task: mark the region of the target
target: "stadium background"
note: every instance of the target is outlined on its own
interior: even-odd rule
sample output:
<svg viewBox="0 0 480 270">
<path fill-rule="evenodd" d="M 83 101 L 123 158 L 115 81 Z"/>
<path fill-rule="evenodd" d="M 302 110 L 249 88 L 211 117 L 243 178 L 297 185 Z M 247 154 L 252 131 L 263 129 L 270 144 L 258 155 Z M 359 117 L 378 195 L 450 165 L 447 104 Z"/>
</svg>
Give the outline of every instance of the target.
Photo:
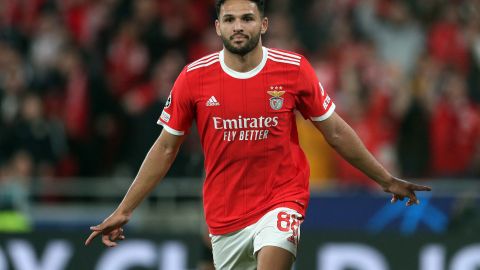
<svg viewBox="0 0 480 270">
<path fill-rule="evenodd" d="M 128 240 L 116 249 L 106 250 L 98 242 L 88 248 L 82 247 L 90 225 L 96 224 L 112 211 L 128 187 L 149 147 L 161 130 L 155 123 L 177 75 L 185 63 L 222 48 L 213 28 L 214 13 L 213 0 L 0 0 L 0 269 L 196 269 L 202 257 L 205 228 L 201 211 L 202 155 L 197 135 L 193 128 L 166 180 L 138 210 L 127 230 Z M 350 269 L 367 270 L 473 270 L 480 268 L 480 0 L 304 0 L 269 0 L 266 5 L 271 27 L 264 39 L 265 46 L 297 51 L 308 57 L 322 83 L 337 104 L 338 111 L 355 129 L 373 154 L 394 174 L 433 186 L 434 192 L 421 195 L 422 204 L 411 208 L 388 204 L 388 197 L 331 151 L 313 126 L 299 117 L 298 124 L 301 142 L 311 163 L 311 182 L 312 198 L 307 219 L 302 228 L 302 243 L 295 269 L 344 270 Z"/>
</svg>

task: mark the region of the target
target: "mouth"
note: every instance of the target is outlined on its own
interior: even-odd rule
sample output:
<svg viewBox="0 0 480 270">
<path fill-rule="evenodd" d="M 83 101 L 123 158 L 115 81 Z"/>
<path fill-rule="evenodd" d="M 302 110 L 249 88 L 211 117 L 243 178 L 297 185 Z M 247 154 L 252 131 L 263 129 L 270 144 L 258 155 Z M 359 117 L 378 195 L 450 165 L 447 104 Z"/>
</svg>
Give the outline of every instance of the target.
<svg viewBox="0 0 480 270">
<path fill-rule="evenodd" d="M 240 41 L 246 39 L 248 39 L 248 36 L 244 35 L 237 35 L 239 34 L 232 36 L 231 35 L 230 40 L 236 41 Z"/>
</svg>

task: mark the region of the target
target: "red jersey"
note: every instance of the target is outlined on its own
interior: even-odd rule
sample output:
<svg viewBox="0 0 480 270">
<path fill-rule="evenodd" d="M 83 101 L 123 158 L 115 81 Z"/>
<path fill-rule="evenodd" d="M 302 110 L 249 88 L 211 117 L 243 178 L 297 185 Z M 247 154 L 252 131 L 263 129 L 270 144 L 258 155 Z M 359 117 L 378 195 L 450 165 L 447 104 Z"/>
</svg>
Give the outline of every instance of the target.
<svg viewBox="0 0 480 270">
<path fill-rule="evenodd" d="M 206 177 L 203 188 L 205 214 L 210 233 L 217 235 L 229 233 L 243 228 L 254 223 L 269 210 L 282 206 L 290 207 L 304 215 L 309 199 L 309 167 L 305 156 L 299 145 L 294 112 L 296 109 L 306 118 L 316 121 L 323 121 L 333 114 L 335 106 L 319 82 L 312 67 L 303 56 L 289 52 L 263 47 L 263 60 L 257 67 L 247 73 L 237 72 L 226 66 L 222 51 L 204 57 L 186 66 L 177 79 L 158 122 L 166 131 L 175 135 L 182 135 L 188 132 L 193 120 L 196 121 L 205 157 L 205 165 Z"/>
</svg>

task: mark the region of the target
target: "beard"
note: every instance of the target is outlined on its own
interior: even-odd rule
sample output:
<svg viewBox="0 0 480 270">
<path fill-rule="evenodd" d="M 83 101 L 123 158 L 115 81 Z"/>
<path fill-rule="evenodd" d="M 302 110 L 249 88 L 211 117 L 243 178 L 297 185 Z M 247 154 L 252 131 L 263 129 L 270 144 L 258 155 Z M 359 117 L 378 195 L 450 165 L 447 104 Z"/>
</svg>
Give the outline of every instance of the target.
<svg viewBox="0 0 480 270">
<path fill-rule="evenodd" d="M 235 35 L 234 35 L 229 38 L 224 37 L 223 35 L 221 36 L 223 43 L 225 47 L 229 52 L 243 56 L 250 52 L 251 51 L 258 45 L 260 38 L 260 32 L 255 35 L 251 37 L 248 40 L 248 36 L 243 34 L 235 34 L 238 35 L 242 35 L 246 37 L 247 37 L 247 39 L 245 43 L 241 46 L 235 46 L 232 41 Z"/>
</svg>

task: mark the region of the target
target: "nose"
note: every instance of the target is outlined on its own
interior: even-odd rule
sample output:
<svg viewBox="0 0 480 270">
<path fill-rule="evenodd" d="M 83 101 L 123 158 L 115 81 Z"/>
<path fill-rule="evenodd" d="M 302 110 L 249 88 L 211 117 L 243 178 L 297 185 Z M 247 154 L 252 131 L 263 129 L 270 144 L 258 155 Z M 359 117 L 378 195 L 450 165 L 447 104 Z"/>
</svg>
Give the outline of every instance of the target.
<svg viewBox="0 0 480 270">
<path fill-rule="evenodd" d="M 233 31 L 237 33 L 242 32 L 243 32 L 243 26 L 240 20 L 235 20 Z"/>
</svg>

